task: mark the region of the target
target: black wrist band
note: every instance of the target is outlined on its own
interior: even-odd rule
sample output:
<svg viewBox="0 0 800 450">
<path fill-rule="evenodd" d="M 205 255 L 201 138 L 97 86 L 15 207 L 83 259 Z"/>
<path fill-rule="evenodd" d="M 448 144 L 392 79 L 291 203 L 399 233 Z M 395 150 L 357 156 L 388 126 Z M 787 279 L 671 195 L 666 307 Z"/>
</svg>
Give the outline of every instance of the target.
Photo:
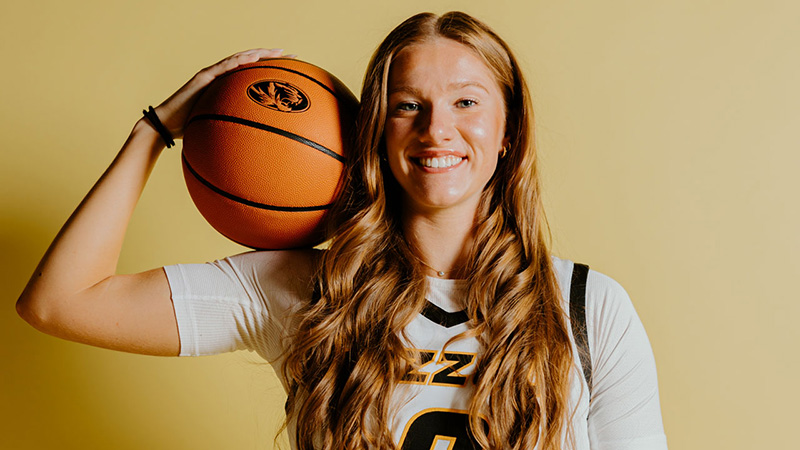
<svg viewBox="0 0 800 450">
<path fill-rule="evenodd" d="M 149 106 L 149 110 L 143 110 L 144 117 L 152 124 L 155 129 L 160 135 L 164 141 L 168 149 L 175 145 L 174 139 L 169 131 L 161 122 L 152 106 Z"/>
</svg>

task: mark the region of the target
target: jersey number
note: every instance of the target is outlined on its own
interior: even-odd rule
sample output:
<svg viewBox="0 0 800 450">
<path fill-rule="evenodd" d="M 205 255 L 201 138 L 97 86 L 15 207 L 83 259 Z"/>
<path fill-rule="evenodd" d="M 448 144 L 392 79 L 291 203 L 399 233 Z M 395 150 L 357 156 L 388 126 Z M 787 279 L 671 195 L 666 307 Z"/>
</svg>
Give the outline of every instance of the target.
<svg viewBox="0 0 800 450">
<path fill-rule="evenodd" d="M 414 417 L 408 425 L 400 443 L 401 450 L 477 450 L 479 446 L 469 431 L 468 414 L 464 412 L 441 410 L 428 410 Z"/>
</svg>

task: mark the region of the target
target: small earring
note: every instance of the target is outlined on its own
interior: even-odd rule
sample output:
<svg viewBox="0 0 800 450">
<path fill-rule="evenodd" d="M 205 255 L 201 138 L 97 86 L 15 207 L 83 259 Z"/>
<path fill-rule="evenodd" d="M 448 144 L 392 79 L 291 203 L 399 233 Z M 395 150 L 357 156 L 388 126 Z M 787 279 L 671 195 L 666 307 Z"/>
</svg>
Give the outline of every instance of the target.
<svg viewBox="0 0 800 450">
<path fill-rule="evenodd" d="M 511 145 L 507 144 L 502 147 L 502 152 L 500 155 L 500 159 L 504 158 L 506 156 L 508 148 Z"/>
</svg>

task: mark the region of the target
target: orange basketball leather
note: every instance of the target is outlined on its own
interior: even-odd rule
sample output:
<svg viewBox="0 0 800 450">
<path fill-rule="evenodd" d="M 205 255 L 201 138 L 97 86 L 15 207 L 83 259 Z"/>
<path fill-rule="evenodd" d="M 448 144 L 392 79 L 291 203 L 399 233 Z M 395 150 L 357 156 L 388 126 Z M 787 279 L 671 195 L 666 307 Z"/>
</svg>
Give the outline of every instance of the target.
<svg viewBox="0 0 800 450">
<path fill-rule="evenodd" d="M 352 136 L 358 104 L 352 93 L 335 77 L 321 68 L 295 59 L 277 58 L 241 66 L 215 80 L 202 95 L 194 107 L 186 126 L 183 141 L 183 169 L 188 189 L 196 206 L 209 223 L 223 235 L 240 244 L 257 249 L 284 249 L 316 245 L 321 241 L 323 220 L 337 193 L 344 166 L 348 137 Z"/>
</svg>

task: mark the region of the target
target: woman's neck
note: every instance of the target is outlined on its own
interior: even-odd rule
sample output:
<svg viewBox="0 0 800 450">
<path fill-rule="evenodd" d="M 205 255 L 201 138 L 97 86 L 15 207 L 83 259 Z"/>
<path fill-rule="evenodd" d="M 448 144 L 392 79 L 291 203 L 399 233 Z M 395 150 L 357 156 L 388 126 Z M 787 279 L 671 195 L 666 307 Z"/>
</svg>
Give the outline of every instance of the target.
<svg viewBox="0 0 800 450">
<path fill-rule="evenodd" d="M 421 214 L 406 210 L 402 220 L 403 232 L 411 247 L 412 251 L 426 269 L 428 275 L 451 279 L 463 278 L 466 276 L 467 256 L 473 240 L 474 222 L 474 214 L 466 215 L 462 212 L 449 211 Z"/>
</svg>

